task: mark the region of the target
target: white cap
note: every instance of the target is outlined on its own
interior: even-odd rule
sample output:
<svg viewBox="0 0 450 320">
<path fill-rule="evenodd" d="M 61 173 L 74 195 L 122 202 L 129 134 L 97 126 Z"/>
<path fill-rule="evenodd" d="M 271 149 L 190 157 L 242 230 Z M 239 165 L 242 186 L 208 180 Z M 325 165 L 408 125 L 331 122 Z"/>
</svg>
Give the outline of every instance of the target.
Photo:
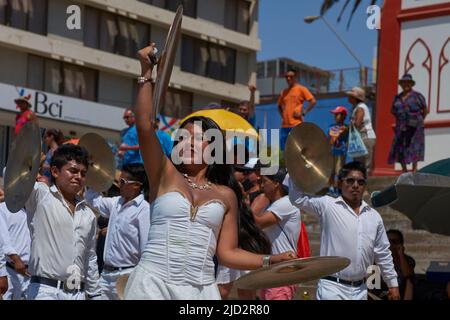
<svg viewBox="0 0 450 320">
<path fill-rule="evenodd" d="M 254 169 L 259 160 L 259 158 L 250 158 L 249 160 L 244 166 L 250 169 Z"/>
<path fill-rule="evenodd" d="M 287 187 L 288 189 L 289 187 L 289 180 L 290 178 L 289 173 L 287 173 L 284 180 L 283 181 L 283 185 Z"/>
</svg>

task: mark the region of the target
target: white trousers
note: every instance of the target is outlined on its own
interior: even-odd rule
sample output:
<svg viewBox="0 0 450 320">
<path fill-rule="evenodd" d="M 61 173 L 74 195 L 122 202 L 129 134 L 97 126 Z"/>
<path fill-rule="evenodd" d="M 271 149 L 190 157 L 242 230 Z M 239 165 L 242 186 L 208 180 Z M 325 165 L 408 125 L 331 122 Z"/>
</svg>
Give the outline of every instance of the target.
<svg viewBox="0 0 450 320">
<path fill-rule="evenodd" d="M 100 285 L 102 293 L 101 300 L 119 300 L 117 292 L 116 283 L 117 285 L 117 280 L 120 276 L 130 274 L 135 268 L 126 268 L 128 269 L 113 271 L 109 271 L 103 270 L 101 276 L 100 281 Z"/>
<path fill-rule="evenodd" d="M 358 287 L 354 287 L 331 281 L 323 279 L 319 280 L 317 292 L 317 300 L 367 300 L 367 287 L 365 283 Z"/>
<path fill-rule="evenodd" d="M 79 291 L 75 293 L 69 293 L 61 289 L 46 285 L 38 283 L 30 283 L 27 293 L 27 299 L 30 300 L 85 300 L 85 291 Z"/>
<path fill-rule="evenodd" d="M 8 275 L 8 288 L 7 292 L 3 296 L 3 300 L 21 300 L 26 299 L 26 294 L 29 284 L 29 278 L 25 277 L 18 273 L 13 269 L 6 267 Z"/>
</svg>

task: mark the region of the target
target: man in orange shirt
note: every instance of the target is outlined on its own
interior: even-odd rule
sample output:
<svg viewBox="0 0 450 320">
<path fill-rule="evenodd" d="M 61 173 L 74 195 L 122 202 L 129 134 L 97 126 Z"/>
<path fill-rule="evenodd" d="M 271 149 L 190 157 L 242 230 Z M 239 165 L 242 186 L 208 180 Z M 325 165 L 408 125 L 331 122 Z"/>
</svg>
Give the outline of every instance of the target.
<svg viewBox="0 0 450 320">
<path fill-rule="evenodd" d="M 278 101 L 278 106 L 282 119 L 280 134 L 280 147 L 282 151 L 284 151 L 286 140 L 292 128 L 303 122 L 304 116 L 316 105 L 316 100 L 309 90 L 305 87 L 297 83 L 297 71 L 292 69 L 291 69 L 286 72 L 285 77 L 289 88 L 283 90 L 280 95 Z M 305 112 L 303 110 L 303 105 L 304 101 L 308 101 L 308 106 Z"/>
</svg>

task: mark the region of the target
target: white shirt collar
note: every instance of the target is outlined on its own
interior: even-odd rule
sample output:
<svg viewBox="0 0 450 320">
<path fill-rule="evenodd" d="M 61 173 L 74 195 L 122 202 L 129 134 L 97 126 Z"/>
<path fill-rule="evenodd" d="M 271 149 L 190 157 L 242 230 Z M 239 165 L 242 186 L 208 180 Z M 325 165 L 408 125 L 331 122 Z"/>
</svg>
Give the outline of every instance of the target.
<svg viewBox="0 0 450 320">
<path fill-rule="evenodd" d="M 52 184 L 49 189 L 56 197 L 62 201 L 63 199 L 64 201 L 62 202 L 65 202 L 64 198 L 62 194 L 56 185 L 57 184 Z M 75 199 L 76 202 L 75 207 L 84 203 L 85 201 L 85 199 L 83 199 L 78 196 L 76 196 Z"/>
<path fill-rule="evenodd" d="M 363 199 L 360 208 L 360 215 L 364 213 L 366 211 L 370 211 L 371 209 L 371 208 Z M 335 199 L 335 203 L 341 203 L 345 204 L 345 206 L 353 211 L 350 206 L 346 203 L 342 196 L 340 196 Z"/>
<path fill-rule="evenodd" d="M 125 205 L 130 205 L 134 204 L 136 206 L 140 206 L 140 205 L 145 199 L 143 194 L 139 194 L 138 196 L 126 203 L 128 204 Z M 124 198 L 122 196 L 119 201 L 122 206 L 124 202 Z"/>
</svg>

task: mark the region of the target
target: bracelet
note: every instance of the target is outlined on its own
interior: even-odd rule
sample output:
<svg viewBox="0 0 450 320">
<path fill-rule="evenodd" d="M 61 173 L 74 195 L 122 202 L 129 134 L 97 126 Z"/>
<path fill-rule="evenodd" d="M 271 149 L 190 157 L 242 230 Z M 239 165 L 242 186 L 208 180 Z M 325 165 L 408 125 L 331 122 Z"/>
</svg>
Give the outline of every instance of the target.
<svg viewBox="0 0 450 320">
<path fill-rule="evenodd" d="M 139 84 L 143 84 L 147 82 L 149 82 L 152 80 L 150 79 L 142 76 L 138 76 L 140 77 L 137 77 L 137 83 Z"/>
<path fill-rule="evenodd" d="M 269 267 L 270 265 L 270 261 L 271 255 L 265 255 L 264 257 L 263 255 L 263 260 L 262 267 Z"/>
</svg>

